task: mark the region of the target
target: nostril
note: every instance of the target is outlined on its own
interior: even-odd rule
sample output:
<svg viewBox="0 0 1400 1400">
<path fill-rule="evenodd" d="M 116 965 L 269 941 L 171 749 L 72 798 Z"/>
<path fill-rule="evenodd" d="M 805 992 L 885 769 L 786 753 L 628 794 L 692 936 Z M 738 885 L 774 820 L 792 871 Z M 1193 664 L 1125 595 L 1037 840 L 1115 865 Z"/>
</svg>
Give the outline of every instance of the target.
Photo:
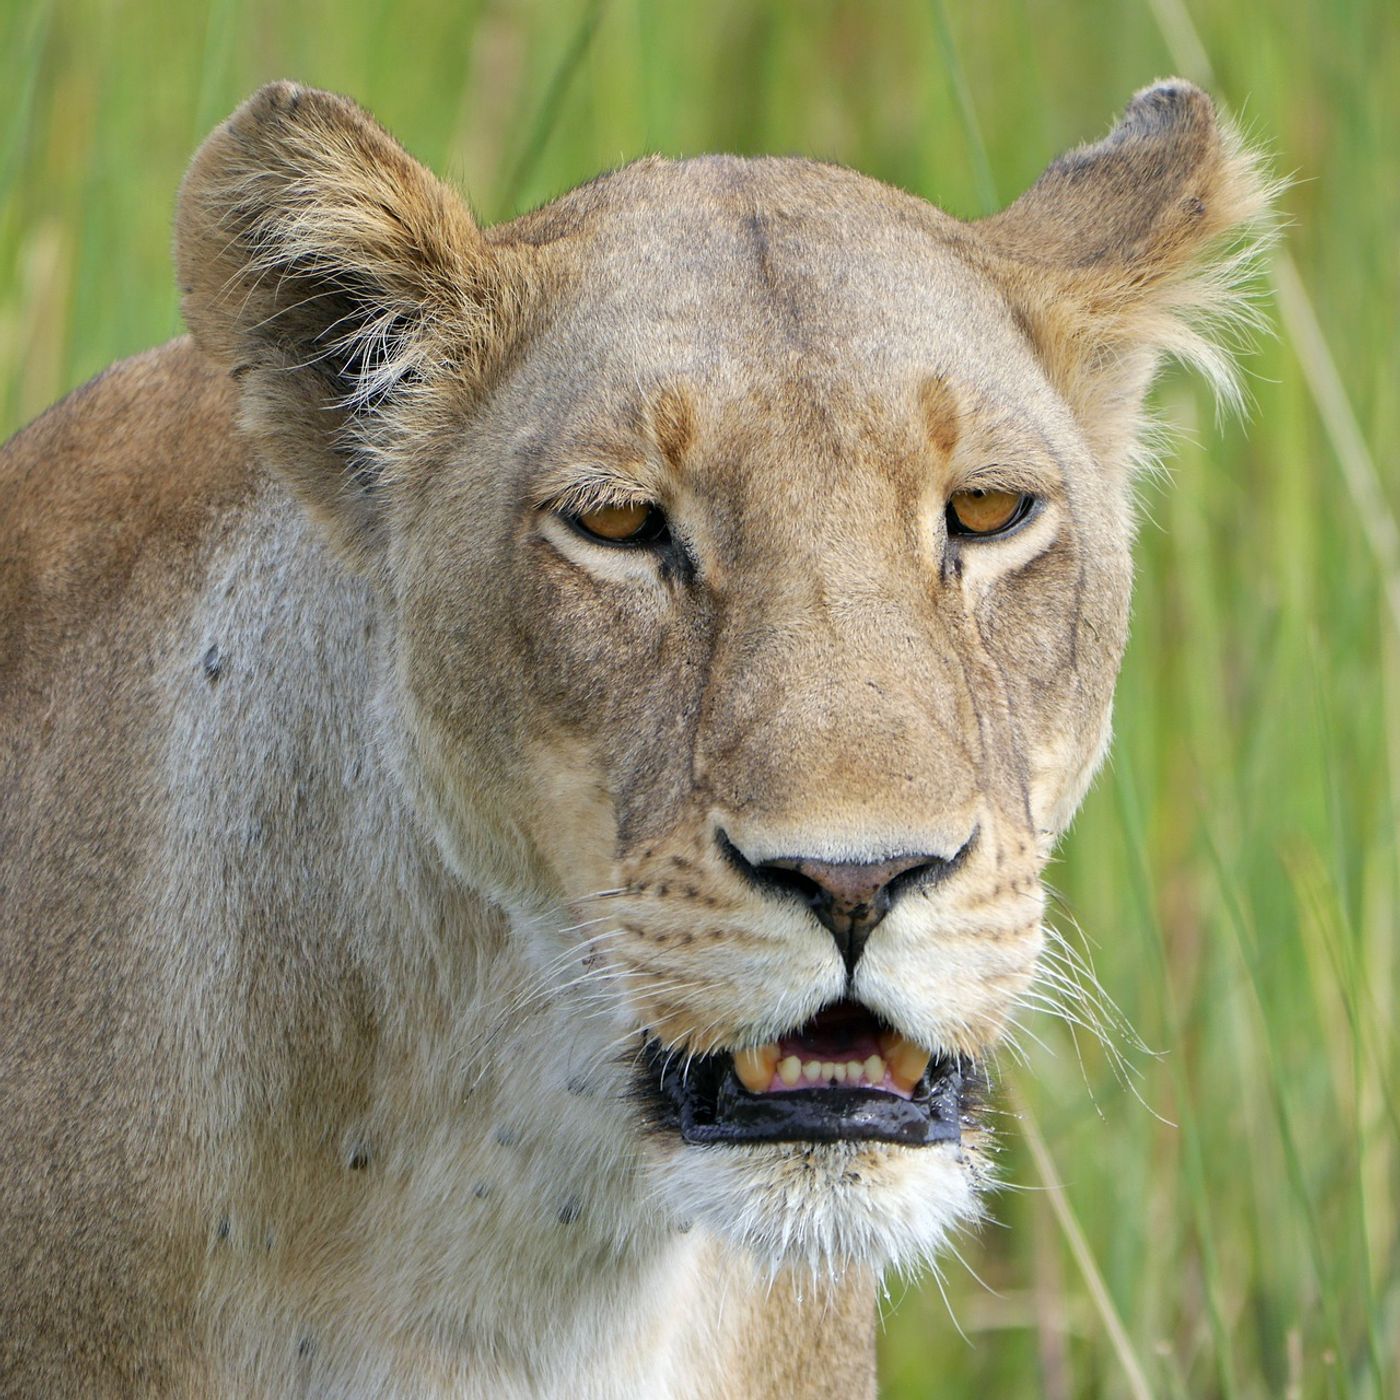
<svg viewBox="0 0 1400 1400">
<path fill-rule="evenodd" d="M 799 895 L 832 934 L 850 973 L 854 970 L 871 932 L 881 921 L 901 892 L 942 877 L 963 861 L 975 837 L 975 831 L 951 857 L 924 853 L 899 856 L 876 862 L 830 862 L 800 856 L 776 858 L 750 863 L 722 831 L 719 835 L 721 847 L 728 859 L 752 882 L 762 887 Z"/>
<path fill-rule="evenodd" d="M 798 896 L 815 914 L 829 929 L 834 897 L 814 876 L 804 872 L 798 865 L 779 860 L 749 866 L 744 872 L 756 886 L 778 892 L 784 892 Z"/>
</svg>

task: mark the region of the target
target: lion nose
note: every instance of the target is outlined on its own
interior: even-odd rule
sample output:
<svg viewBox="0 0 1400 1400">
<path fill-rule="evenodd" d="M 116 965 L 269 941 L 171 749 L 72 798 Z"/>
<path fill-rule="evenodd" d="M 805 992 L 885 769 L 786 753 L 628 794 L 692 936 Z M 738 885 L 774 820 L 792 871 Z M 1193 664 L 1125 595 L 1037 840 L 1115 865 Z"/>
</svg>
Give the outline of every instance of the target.
<svg viewBox="0 0 1400 1400">
<path fill-rule="evenodd" d="M 972 842 L 970 837 L 953 856 L 922 854 L 905 855 L 878 862 L 829 862 L 802 856 L 769 859 L 752 865 L 727 838 L 721 838 L 727 854 L 754 883 L 798 894 L 833 936 L 849 973 L 853 973 L 870 935 L 890 909 L 900 892 L 948 873 L 964 857 Z"/>
</svg>

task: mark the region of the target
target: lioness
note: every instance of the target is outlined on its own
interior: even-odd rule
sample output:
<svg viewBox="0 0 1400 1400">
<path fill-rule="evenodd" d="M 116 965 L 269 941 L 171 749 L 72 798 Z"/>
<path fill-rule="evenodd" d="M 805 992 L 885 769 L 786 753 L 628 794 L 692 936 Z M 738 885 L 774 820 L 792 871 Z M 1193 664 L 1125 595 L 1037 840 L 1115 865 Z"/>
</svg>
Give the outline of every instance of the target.
<svg viewBox="0 0 1400 1400">
<path fill-rule="evenodd" d="M 180 192 L 175 252 L 191 336 L 120 364 L 69 397 L 4 448 L 1 536 L 0 1385 L 6 1395 L 848 1397 L 873 1394 L 876 1277 L 933 1256 L 951 1226 L 975 1219 L 986 1166 L 978 1070 L 1035 974 L 1043 905 L 1039 874 L 1103 755 L 1129 604 L 1132 477 L 1146 387 L 1163 352 L 1229 373 L 1201 322 L 1232 311 L 1239 239 L 1267 202 L 1257 166 L 1194 87 L 1172 80 L 1139 93 L 1107 140 L 1062 157 L 1007 211 L 971 224 L 846 169 L 799 159 L 644 159 L 489 231 L 351 101 L 284 83 L 262 89 L 206 141 Z"/>
</svg>

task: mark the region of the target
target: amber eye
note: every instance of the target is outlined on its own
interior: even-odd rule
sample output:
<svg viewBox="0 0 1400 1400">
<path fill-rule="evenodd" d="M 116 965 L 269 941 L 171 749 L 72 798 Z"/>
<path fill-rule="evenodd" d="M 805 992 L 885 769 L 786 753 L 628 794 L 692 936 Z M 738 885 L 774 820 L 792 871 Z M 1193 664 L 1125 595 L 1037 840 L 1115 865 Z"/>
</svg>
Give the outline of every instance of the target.
<svg viewBox="0 0 1400 1400">
<path fill-rule="evenodd" d="M 986 537 L 1003 533 L 1026 517 L 1035 499 L 1028 494 L 993 490 L 973 489 L 956 492 L 952 495 L 947 506 L 947 527 L 950 535 L 968 537 Z"/>
<path fill-rule="evenodd" d="M 565 517 L 579 530 L 586 535 L 611 544 L 640 546 L 660 543 L 668 535 L 666 517 L 656 506 L 642 503 L 624 505 L 605 507 Z"/>
</svg>

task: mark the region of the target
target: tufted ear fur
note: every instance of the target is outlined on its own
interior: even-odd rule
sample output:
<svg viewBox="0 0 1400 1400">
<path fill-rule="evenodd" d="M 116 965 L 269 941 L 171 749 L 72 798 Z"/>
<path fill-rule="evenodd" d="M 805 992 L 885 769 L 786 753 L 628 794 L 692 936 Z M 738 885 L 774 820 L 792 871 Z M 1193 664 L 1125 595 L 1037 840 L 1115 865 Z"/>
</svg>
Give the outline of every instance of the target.
<svg viewBox="0 0 1400 1400">
<path fill-rule="evenodd" d="M 1108 463 L 1130 462 L 1141 453 L 1143 399 L 1162 355 L 1171 355 L 1201 368 L 1222 398 L 1235 403 L 1240 395 L 1228 343 L 1231 333 L 1257 319 L 1244 290 L 1259 253 L 1270 239 L 1266 216 L 1275 191 L 1235 132 L 1221 124 L 1207 95 L 1183 80 L 1168 80 L 1138 92 L 1107 139 L 1062 155 L 1011 207 L 975 226 L 993 253 L 993 268 L 1057 390 L 1066 398 L 1097 454 Z"/>
<path fill-rule="evenodd" d="M 432 403 L 478 393 L 508 346 L 522 295 L 519 270 L 487 244 L 461 199 L 415 161 L 356 104 L 327 93 L 276 82 L 258 91 L 203 143 L 182 184 L 176 219 L 176 257 L 186 319 L 200 348 L 240 382 L 242 427 L 353 556 L 371 551 L 380 521 L 374 498 L 396 434 Z"/>
</svg>

